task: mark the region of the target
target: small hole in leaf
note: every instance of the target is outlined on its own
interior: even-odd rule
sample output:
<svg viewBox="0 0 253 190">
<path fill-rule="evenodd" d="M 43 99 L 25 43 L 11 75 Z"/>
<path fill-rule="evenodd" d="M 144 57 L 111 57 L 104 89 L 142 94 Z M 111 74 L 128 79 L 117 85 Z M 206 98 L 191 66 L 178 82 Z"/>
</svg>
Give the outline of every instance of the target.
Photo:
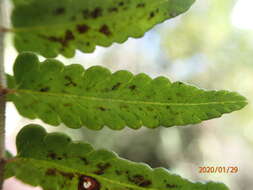
<svg viewBox="0 0 253 190">
<path fill-rule="evenodd" d="M 78 190 L 98 190 L 100 189 L 100 185 L 98 181 L 95 179 L 91 177 L 82 175 L 79 179 Z"/>
</svg>

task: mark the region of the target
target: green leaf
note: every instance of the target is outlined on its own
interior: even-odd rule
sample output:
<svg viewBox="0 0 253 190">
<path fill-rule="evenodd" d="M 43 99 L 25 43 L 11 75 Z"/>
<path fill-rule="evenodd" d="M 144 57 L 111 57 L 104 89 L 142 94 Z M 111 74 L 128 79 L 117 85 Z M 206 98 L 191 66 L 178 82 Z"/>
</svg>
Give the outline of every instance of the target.
<svg viewBox="0 0 253 190">
<path fill-rule="evenodd" d="M 78 142 L 72 142 L 69 137 L 59 133 L 52 133 L 48 134 L 42 127 L 35 125 L 30 125 L 23 128 L 17 136 L 17 142 L 18 156 L 7 163 L 5 171 L 5 178 L 14 176 L 26 183 L 36 186 L 41 186 L 45 190 L 130 190 L 167 190 L 171 189 L 176 190 L 229 190 L 224 184 L 211 182 L 205 183 L 194 183 L 180 177 L 180 176 L 173 174 L 162 168 L 152 169 L 145 164 L 131 162 L 120 158 L 113 153 L 105 150 L 99 150 L 95 151 L 89 144 Z"/>
<path fill-rule="evenodd" d="M 135 76 L 127 71 L 119 71 L 112 74 L 106 68 L 99 66 L 92 67 L 86 70 L 81 66 L 76 64 L 68 66 L 64 66 L 61 62 L 53 59 L 49 59 L 41 63 L 36 55 L 29 53 L 22 53 L 16 60 L 14 67 L 14 77 L 8 76 L 8 83 L 12 93 L 8 95 L 8 100 L 14 103 L 20 114 L 31 119 L 40 118 L 46 123 L 53 125 L 58 125 L 62 122 L 72 128 L 77 128 L 85 126 L 91 129 L 100 129 L 104 126 L 119 130 L 127 126 L 137 129 L 143 126 L 154 128 L 161 125 L 168 127 L 176 125 L 184 125 L 198 123 L 204 120 L 219 117 L 224 113 L 228 113 L 243 108 L 247 103 L 245 98 L 233 92 L 223 91 L 207 91 L 179 82 L 172 83 L 164 77 L 159 77 L 153 80 L 145 74 L 139 74 Z"/>
<path fill-rule="evenodd" d="M 15 46 L 19 52 L 26 51 L 31 51 L 39 53 L 46 57 L 54 57 L 61 54 L 67 57 L 72 57 L 77 49 L 86 52 L 93 52 L 96 46 L 110 46 L 113 42 L 122 43 L 129 37 L 133 37 L 137 38 L 143 36 L 146 31 L 150 29 L 155 25 L 180 14 L 188 10 L 195 0 L 106 0 L 46 0 L 14 0 L 14 10 L 12 15 L 13 31 L 15 34 Z"/>
</svg>

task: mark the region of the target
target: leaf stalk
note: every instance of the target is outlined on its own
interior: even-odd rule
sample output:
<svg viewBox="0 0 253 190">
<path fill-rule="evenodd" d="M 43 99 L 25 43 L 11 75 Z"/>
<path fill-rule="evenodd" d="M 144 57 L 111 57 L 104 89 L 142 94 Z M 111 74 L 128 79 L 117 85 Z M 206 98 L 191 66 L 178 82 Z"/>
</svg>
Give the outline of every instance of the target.
<svg viewBox="0 0 253 190">
<path fill-rule="evenodd" d="M 8 28 L 1 26 L 0 27 L 0 33 L 2 33 L 11 32 L 12 30 Z"/>
</svg>

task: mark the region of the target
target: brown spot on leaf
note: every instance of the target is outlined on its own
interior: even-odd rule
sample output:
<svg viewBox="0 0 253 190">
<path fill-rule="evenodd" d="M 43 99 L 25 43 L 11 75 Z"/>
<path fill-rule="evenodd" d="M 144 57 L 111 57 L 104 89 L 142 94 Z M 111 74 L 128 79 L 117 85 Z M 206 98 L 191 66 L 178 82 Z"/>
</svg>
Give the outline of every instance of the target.
<svg viewBox="0 0 253 190">
<path fill-rule="evenodd" d="M 94 173 L 98 175 L 100 175 L 104 174 L 105 170 L 109 168 L 110 166 L 111 168 L 111 164 L 109 163 L 100 164 L 102 163 L 98 164 L 97 166 L 99 170 L 95 171 Z"/>
<path fill-rule="evenodd" d="M 129 108 L 128 105 L 124 104 L 122 104 L 121 103 L 120 108 L 124 109 L 128 109 Z"/>
<path fill-rule="evenodd" d="M 89 26 L 85 24 L 81 24 L 83 25 L 77 25 L 77 29 L 79 33 L 85 33 L 89 30 Z"/>
<path fill-rule="evenodd" d="M 129 86 L 129 89 L 134 90 L 136 89 L 136 85 L 133 85 Z"/>
<path fill-rule="evenodd" d="M 84 9 L 82 12 L 84 18 L 87 19 L 89 18 L 90 13 L 88 9 Z"/>
<path fill-rule="evenodd" d="M 58 8 L 54 10 L 54 15 L 61 15 L 65 13 L 65 8 L 61 7 Z"/>
<path fill-rule="evenodd" d="M 104 24 L 104 25 L 101 26 L 99 30 L 99 32 L 103 33 L 104 35 L 109 36 L 111 35 L 111 31 L 109 30 L 108 26 Z"/>
<path fill-rule="evenodd" d="M 138 8 L 142 8 L 145 7 L 145 3 L 139 3 L 139 5 L 138 3 L 136 7 Z"/>
<path fill-rule="evenodd" d="M 74 40 L 75 38 L 73 34 L 70 30 L 67 30 L 65 34 L 65 41 Z"/>
<path fill-rule="evenodd" d="M 64 177 L 70 179 L 71 181 L 74 177 L 74 174 L 72 173 L 60 171 L 58 171 L 59 173 L 60 174 Z"/>
<path fill-rule="evenodd" d="M 51 158 L 52 160 L 56 160 L 57 159 L 57 155 L 55 153 L 51 152 L 49 153 L 48 153 L 47 157 Z"/>
<path fill-rule="evenodd" d="M 46 172 L 45 174 L 51 176 L 55 176 L 57 172 L 56 169 L 52 168 L 49 168 Z"/>
<path fill-rule="evenodd" d="M 63 106 L 68 107 L 72 106 L 72 104 L 68 103 L 64 104 L 63 105 Z"/>
<path fill-rule="evenodd" d="M 87 165 L 89 164 L 88 160 L 84 157 L 80 157 L 80 160 L 82 160 L 86 166 Z"/>
<path fill-rule="evenodd" d="M 91 13 L 91 17 L 93 18 L 97 18 L 101 16 L 102 16 L 102 9 L 98 7 L 94 9 Z"/>
<path fill-rule="evenodd" d="M 58 170 L 55 168 L 49 168 L 46 172 L 45 174 L 47 175 L 54 176 L 58 174 L 62 175 L 62 176 L 71 180 L 72 178 L 73 180 L 74 174 L 73 173 L 65 172 Z"/>
<path fill-rule="evenodd" d="M 117 4 L 120 6 L 124 6 L 124 2 L 122 1 Z"/>
<path fill-rule="evenodd" d="M 133 182 L 134 183 L 139 186 L 144 187 L 146 187 L 152 184 L 152 182 L 151 181 L 146 179 L 141 175 L 136 175 L 132 177 L 133 178 L 128 177 L 129 181 Z"/>
<path fill-rule="evenodd" d="M 78 190 L 100 190 L 100 183 L 94 178 L 89 176 L 81 175 L 80 174 L 78 185 Z"/>
<path fill-rule="evenodd" d="M 76 86 L 78 85 L 72 80 L 73 79 L 69 76 L 65 76 L 64 78 L 69 82 L 64 84 L 66 86 L 70 86 L 71 85 L 75 87 Z"/>
<path fill-rule="evenodd" d="M 53 152 L 49 152 L 47 156 L 48 157 L 52 159 L 53 160 L 62 160 L 62 158 L 63 157 L 59 156 Z"/>
<path fill-rule="evenodd" d="M 107 109 L 101 106 L 102 107 L 98 107 L 98 109 L 102 111 L 106 111 Z"/>
<path fill-rule="evenodd" d="M 115 170 L 115 173 L 118 175 L 122 175 L 122 171 L 118 170 Z"/>
<path fill-rule="evenodd" d="M 41 92 L 47 92 L 51 89 L 48 87 L 43 87 L 45 88 L 41 88 L 40 91 Z"/>
<path fill-rule="evenodd" d="M 169 188 L 177 188 L 177 185 L 173 184 L 166 184 L 166 187 Z"/>
<path fill-rule="evenodd" d="M 66 47 L 67 46 L 69 41 L 74 40 L 75 38 L 73 34 L 70 30 L 68 30 L 65 32 L 65 36 L 63 37 L 58 37 L 52 36 L 48 37 L 44 36 L 41 35 L 41 37 L 48 39 L 49 41 L 56 42 L 60 43 L 62 46 L 62 47 Z M 63 49 L 62 50 L 63 52 Z"/>
<path fill-rule="evenodd" d="M 122 84 L 119 82 L 115 84 L 112 88 L 112 90 L 116 90 L 118 88 L 120 88 L 118 87 Z"/>
<path fill-rule="evenodd" d="M 109 8 L 108 11 L 111 12 L 117 12 L 118 10 L 118 8 L 116 7 L 111 7 L 113 8 Z"/>
<path fill-rule="evenodd" d="M 49 40 L 53 42 L 57 42 L 62 43 L 62 38 L 59 38 L 54 36 L 50 36 L 49 38 L 48 36 L 48 40 Z"/>
<path fill-rule="evenodd" d="M 153 13 L 152 11 L 149 16 L 149 19 L 152 19 L 155 15 L 154 11 Z"/>
</svg>

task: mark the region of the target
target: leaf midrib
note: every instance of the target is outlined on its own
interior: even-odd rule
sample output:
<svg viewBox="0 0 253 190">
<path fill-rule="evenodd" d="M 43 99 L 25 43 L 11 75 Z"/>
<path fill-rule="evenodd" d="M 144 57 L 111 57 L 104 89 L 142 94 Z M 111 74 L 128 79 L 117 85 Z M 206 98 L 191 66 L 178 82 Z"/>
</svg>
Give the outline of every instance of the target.
<svg viewBox="0 0 253 190">
<path fill-rule="evenodd" d="M 12 160 L 14 161 L 11 162 L 17 162 L 21 161 L 22 163 L 22 160 L 26 161 L 37 162 L 41 162 L 43 166 L 44 163 L 46 166 L 50 166 L 55 167 L 55 168 L 64 170 L 64 172 L 78 173 L 89 176 L 96 178 L 94 179 L 99 179 L 110 183 L 113 184 L 115 184 L 126 187 L 131 188 L 142 190 L 160 190 L 156 188 L 147 188 L 139 187 L 139 186 L 126 183 L 124 183 L 117 181 L 112 180 L 102 176 L 87 172 L 79 171 L 79 170 L 68 167 L 64 166 L 66 165 L 57 164 L 57 163 L 44 160 L 40 160 L 40 159 L 18 157 Z M 115 159 L 111 159 L 110 161 L 117 159 L 118 158 L 113 158 Z M 47 167 L 50 168 L 52 167 Z"/>
<path fill-rule="evenodd" d="M 48 92 L 42 92 L 29 90 L 21 89 L 16 89 L 14 94 L 17 93 L 25 93 L 38 95 L 43 96 L 47 96 L 64 97 L 72 99 L 83 99 L 92 101 L 109 102 L 117 103 L 134 104 L 154 105 L 155 106 L 198 106 L 219 105 L 230 104 L 247 103 L 247 101 L 246 100 L 230 101 L 220 101 L 192 103 L 188 103 L 164 102 L 159 102 L 132 100 L 116 99 L 108 98 L 104 98 L 88 96 L 84 96 L 72 94 L 68 94 Z"/>
</svg>

